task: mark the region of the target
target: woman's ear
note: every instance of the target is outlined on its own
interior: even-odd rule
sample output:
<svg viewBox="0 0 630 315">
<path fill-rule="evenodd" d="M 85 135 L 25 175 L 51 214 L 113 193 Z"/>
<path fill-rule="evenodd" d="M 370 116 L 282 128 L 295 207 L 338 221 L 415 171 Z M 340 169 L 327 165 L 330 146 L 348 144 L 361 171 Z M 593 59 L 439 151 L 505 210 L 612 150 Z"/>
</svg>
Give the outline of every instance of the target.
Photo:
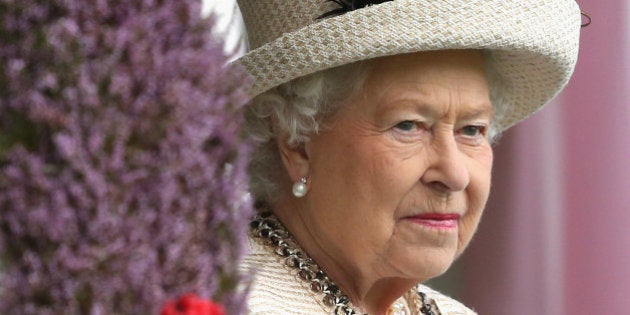
<svg viewBox="0 0 630 315">
<path fill-rule="evenodd" d="M 308 176 L 309 170 L 309 157 L 306 151 L 305 146 L 303 143 L 296 146 L 290 146 L 288 143 L 288 137 L 282 136 L 277 138 L 277 146 L 278 146 L 280 155 L 286 170 L 292 182 L 297 182 L 302 178 Z"/>
</svg>

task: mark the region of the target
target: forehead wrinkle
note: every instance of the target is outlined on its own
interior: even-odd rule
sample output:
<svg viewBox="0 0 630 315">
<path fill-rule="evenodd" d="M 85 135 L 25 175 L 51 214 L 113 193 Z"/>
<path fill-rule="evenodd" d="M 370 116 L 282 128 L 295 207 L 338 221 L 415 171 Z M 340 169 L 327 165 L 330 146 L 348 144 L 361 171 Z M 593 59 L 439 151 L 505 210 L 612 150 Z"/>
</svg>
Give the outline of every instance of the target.
<svg viewBox="0 0 630 315">
<path fill-rule="evenodd" d="M 489 97 L 485 98 L 476 96 L 485 93 L 480 93 L 475 89 L 468 89 L 465 87 L 457 86 L 453 88 L 446 87 L 444 90 L 446 93 L 446 99 L 442 100 L 438 95 L 436 103 L 429 103 L 428 106 L 432 107 L 436 107 L 435 112 L 440 114 L 439 117 L 444 117 L 454 120 L 452 121 L 467 120 L 482 118 L 492 119 L 494 113 L 494 109 L 490 101 Z M 436 86 L 442 86 L 439 84 L 433 84 Z M 433 95 L 436 95 L 441 92 L 437 92 Z M 434 88 L 434 90 L 438 90 L 438 88 Z"/>
<path fill-rule="evenodd" d="M 438 84 L 426 83 L 421 83 L 408 81 L 406 84 L 401 84 L 392 89 L 391 87 L 395 82 L 392 83 L 386 92 L 382 93 L 378 100 L 378 108 L 377 112 L 385 111 L 398 108 L 399 107 L 414 107 L 417 112 L 425 116 L 434 117 L 442 116 L 445 112 L 436 99 L 435 85 Z M 383 101 L 383 98 L 388 98 L 387 100 Z"/>
</svg>

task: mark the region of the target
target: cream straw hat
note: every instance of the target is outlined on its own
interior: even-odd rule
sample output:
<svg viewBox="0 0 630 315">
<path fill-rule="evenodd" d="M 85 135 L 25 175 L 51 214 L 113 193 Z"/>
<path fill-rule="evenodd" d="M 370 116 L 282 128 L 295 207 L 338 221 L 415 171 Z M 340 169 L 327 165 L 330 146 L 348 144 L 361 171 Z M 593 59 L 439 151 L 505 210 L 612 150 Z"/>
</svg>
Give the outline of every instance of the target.
<svg viewBox="0 0 630 315">
<path fill-rule="evenodd" d="M 493 80 L 494 101 L 503 102 L 505 110 L 497 116 L 497 128 L 504 130 L 533 113 L 555 96 L 567 83 L 572 73 L 577 59 L 581 14 L 577 4 L 570 0 L 393 0 L 389 1 L 327 0 L 237 0 L 246 25 L 251 50 L 235 62 L 245 66 L 253 77 L 252 95 L 256 95 L 296 78 L 329 68 L 375 57 L 423 51 L 453 49 L 482 49 L 486 51 L 494 74 L 499 77 Z M 319 18 L 329 12 L 336 14 Z M 342 10 L 345 5 L 349 10 Z"/>
</svg>

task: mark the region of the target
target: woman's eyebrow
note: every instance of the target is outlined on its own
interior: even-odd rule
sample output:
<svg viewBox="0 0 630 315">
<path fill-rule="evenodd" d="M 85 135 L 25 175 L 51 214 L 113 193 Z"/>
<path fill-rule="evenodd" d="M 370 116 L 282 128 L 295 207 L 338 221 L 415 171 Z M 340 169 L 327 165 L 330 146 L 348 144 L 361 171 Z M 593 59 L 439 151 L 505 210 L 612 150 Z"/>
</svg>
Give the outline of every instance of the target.
<svg viewBox="0 0 630 315">
<path fill-rule="evenodd" d="M 461 119 L 466 120 L 478 118 L 485 118 L 492 119 L 494 116 L 494 107 L 488 103 L 487 105 L 485 104 L 479 105 L 467 110 L 464 110 L 460 116 Z"/>
<path fill-rule="evenodd" d="M 408 108 L 412 108 L 418 113 L 422 115 L 431 117 L 440 116 L 443 114 L 443 108 L 434 104 L 431 100 L 410 95 L 403 96 L 395 97 L 388 99 L 385 97 L 379 102 L 377 112 L 382 112 L 390 110 L 396 110 Z M 459 118 L 465 120 L 479 118 L 485 118 L 492 119 L 494 115 L 494 108 L 489 101 L 482 101 L 480 102 L 471 102 L 458 114 Z M 412 93 L 420 95 L 423 93 Z"/>
</svg>

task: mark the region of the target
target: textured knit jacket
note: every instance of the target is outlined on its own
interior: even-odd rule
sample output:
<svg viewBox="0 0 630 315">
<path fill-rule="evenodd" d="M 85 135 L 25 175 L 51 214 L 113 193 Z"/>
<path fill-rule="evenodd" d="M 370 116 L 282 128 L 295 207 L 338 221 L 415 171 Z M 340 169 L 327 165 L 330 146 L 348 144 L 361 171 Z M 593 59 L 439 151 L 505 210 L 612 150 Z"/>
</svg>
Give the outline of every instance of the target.
<svg viewBox="0 0 630 315">
<path fill-rule="evenodd" d="M 248 314 L 255 315 L 297 314 L 324 315 L 333 314 L 333 309 L 321 303 L 321 294 L 313 293 L 291 268 L 286 267 L 282 259 L 256 240 L 250 239 L 250 253 L 243 262 L 241 268 L 254 275 L 254 279 L 247 302 L 248 306 Z M 425 286 L 420 286 L 420 290 L 425 293 L 428 299 L 433 301 L 442 315 L 476 315 L 476 313 L 454 300 Z"/>
</svg>

